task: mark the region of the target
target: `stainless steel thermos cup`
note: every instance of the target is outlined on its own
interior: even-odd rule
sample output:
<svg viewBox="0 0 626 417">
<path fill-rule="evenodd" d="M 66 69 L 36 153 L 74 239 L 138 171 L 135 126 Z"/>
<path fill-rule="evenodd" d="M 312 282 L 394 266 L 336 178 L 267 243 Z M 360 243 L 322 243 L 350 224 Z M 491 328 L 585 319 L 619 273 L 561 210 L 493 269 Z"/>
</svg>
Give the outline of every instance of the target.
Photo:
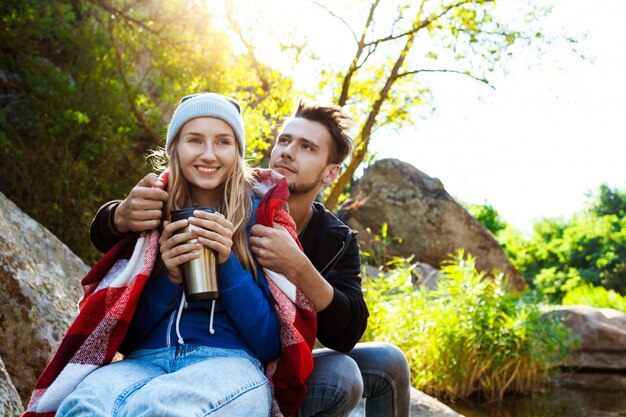
<svg viewBox="0 0 626 417">
<path fill-rule="evenodd" d="M 216 269 L 217 257 L 215 251 L 207 247 L 203 246 L 199 257 L 192 260 L 186 263 L 181 266 L 186 300 L 193 301 L 209 300 L 218 298 L 218 283 Z M 171 211 L 171 221 L 173 222 L 192 217 L 194 210 L 199 210 L 209 212 L 215 212 L 216 208 L 188 208 L 184 209 Z M 191 229 L 189 224 L 185 228 L 179 229 L 178 233 L 188 232 Z"/>
</svg>

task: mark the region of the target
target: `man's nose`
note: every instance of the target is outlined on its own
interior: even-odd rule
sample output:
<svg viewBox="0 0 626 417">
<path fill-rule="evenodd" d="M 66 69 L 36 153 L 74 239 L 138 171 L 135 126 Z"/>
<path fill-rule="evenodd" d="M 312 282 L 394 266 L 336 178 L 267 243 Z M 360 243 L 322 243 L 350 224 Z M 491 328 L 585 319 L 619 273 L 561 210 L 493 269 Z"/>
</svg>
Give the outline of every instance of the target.
<svg viewBox="0 0 626 417">
<path fill-rule="evenodd" d="M 282 148 L 281 152 L 281 156 L 284 160 L 284 158 L 293 159 L 293 154 L 292 156 L 293 148 L 293 143 L 291 143 L 283 147 Z"/>
</svg>

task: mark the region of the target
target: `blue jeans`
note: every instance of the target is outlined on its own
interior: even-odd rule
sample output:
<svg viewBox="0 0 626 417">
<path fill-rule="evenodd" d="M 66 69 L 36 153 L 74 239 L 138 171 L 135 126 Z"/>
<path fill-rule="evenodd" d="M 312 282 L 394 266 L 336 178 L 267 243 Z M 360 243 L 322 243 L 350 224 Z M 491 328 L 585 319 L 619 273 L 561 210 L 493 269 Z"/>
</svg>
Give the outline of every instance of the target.
<svg viewBox="0 0 626 417">
<path fill-rule="evenodd" d="M 120 416 L 135 417 L 146 416 L 173 417 L 206 416 L 269 416 L 271 401 L 271 391 L 260 362 L 245 352 L 238 350 L 186 345 L 173 347 L 141 350 L 134 352 L 121 361 L 97 369 L 82 381 L 75 390 L 63 401 L 55 416 L 79 417 Z"/>
<path fill-rule="evenodd" d="M 389 343 L 370 342 L 358 344 L 350 353 L 345 354 L 327 349 L 318 349 L 314 351 L 314 370 L 307 382 L 308 394 L 298 412 L 298 417 L 321 416 L 347 417 L 357 405 L 362 396 L 365 400 L 365 413 L 367 417 L 408 417 L 410 406 L 410 372 L 407 360 L 402 351 Z"/>
</svg>

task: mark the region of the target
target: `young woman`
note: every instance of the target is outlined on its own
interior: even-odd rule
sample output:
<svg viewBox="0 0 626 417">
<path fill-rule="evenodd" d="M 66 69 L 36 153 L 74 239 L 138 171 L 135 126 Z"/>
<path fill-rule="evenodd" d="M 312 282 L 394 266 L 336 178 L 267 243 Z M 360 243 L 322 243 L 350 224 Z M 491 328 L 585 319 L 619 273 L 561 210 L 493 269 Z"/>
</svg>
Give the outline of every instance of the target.
<svg viewBox="0 0 626 417">
<path fill-rule="evenodd" d="M 165 206 L 163 228 L 159 241 L 161 255 L 143 291 L 120 351 L 127 356 L 121 361 L 103 366 L 91 372 L 59 406 L 57 416 L 267 416 L 270 412 L 271 390 L 262 365 L 280 355 L 279 325 L 272 307 L 268 285 L 260 267 L 256 266 L 248 245 L 248 236 L 259 202 L 253 191 L 254 179 L 243 158 L 245 147 L 244 131 L 238 103 L 218 94 L 204 93 L 184 98 L 175 112 L 169 127 L 165 151 L 167 159 L 167 190 L 170 197 Z M 217 301 L 186 302 L 183 291 L 181 265 L 200 255 L 202 245 L 212 249 L 217 253 L 217 271 L 219 282 L 219 297 Z M 171 211 L 190 207 L 216 207 L 218 212 L 195 211 L 189 220 L 169 221 Z M 190 232 L 176 233 L 191 224 Z"/>
</svg>

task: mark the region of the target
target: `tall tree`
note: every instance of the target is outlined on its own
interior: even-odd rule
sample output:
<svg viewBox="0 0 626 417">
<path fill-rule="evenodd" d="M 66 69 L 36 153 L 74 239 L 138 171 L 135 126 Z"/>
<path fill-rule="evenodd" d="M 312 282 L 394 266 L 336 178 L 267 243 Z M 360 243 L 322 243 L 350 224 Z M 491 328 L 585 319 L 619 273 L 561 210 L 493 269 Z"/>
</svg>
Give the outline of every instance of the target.
<svg viewBox="0 0 626 417">
<path fill-rule="evenodd" d="M 227 21 L 246 51 L 250 63 L 258 63 L 257 53 L 269 59 L 276 59 L 267 50 L 281 51 L 282 57 L 291 56 L 295 68 L 312 64 L 301 55 L 316 55 L 324 52 L 309 49 L 313 37 L 326 39 L 323 48 L 347 57 L 342 63 L 326 62 L 315 91 L 305 91 L 313 97 L 332 97 L 334 102 L 347 107 L 356 118 L 355 148 L 350 161 L 335 184 L 327 192 L 325 202 L 329 209 L 334 209 L 362 163 L 367 160 L 371 142 L 381 127 L 400 128 L 412 122 L 419 107 L 432 103 L 432 94 L 426 74 L 439 73 L 462 77 L 490 86 L 488 75 L 523 47 L 532 44 L 541 45 L 548 42 L 536 23 L 551 9 L 533 4 L 534 0 L 525 0 L 516 3 L 519 8 L 516 22 L 505 21 L 495 0 L 395 0 L 382 2 L 378 0 L 354 0 L 347 2 L 332 2 L 328 0 L 302 0 L 277 2 L 260 6 L 251 1 L 241 3 L 228 0 L 229 8 Z M 338 29 L 321 20 L 310 26 L 314 32 L 307 39 L 305 26 L 314 18 L 311 10 L 323 11 L 327 19 L 335 19 L 346 28 L 353 41 L 353 52 L 337 53 Z M 297 17 L 298 28 L 292 22 L 292 16 Z M 238 6 L 233 18 L 233 4 Z"/>
<path fill-rule="evenodd" d="M 532 24 L 538 17 L 549 13 L 549 9 L 528 4 L 519 28 L 500 18 L 495 0 L 441 0 L 397 1 L 391 13 L 389 3 L 371 0 L 360 28 L 353 29 L 341 15 L 337 5 L 328 6 L 324 3 L 313 1 L 347 26 L 356 44 L 355 53 L 344 69 L 327 71 L 321 86 L 333 94 L 338 104 L 351 108 L 357 117 L 358 131 L 355 138 L 356 146 L 349 162 L 325 199 L 326 206 L 332 210 L 351 181 L 358 167 L 365 159 L 377 128 L 389 124 L 400 127 L 412 121 L 417 107 L 430 101 L 432 91 L 424 79 L 426 73 L 444 73 L 463 76 L 490 86 L 488 76 L 504 59 L 511 56 L 516 47 L 544 41 L 542 35 Z"/>
</svg>

